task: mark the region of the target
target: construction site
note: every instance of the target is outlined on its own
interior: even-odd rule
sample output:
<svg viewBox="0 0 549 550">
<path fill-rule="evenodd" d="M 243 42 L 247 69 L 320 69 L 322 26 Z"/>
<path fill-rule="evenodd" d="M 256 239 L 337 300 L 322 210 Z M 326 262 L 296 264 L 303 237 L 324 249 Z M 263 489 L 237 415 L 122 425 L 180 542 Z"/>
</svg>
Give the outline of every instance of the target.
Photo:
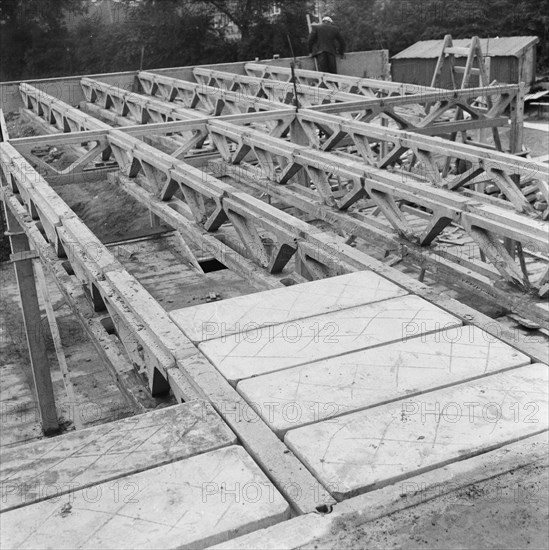
<svg viewBox="0 0 549 550">
<path fill-rule="evenodd" d="M 456 46 L 449 35 L 444 39 L 429 86 L 391 80 L 386 50 L 347 53 L 336 74 L 319 72 L 310 56 L 0 83 L 1 201 L 9 250 L 0 266 L 1 344 L 0 548 L 225 548 L 546 548 L 548 515 L 549 211 L 549 129 L 546 123 L 524 124 L 528 82 L 502 83 L 491 80 L 477 36 Z"/>
</svg>

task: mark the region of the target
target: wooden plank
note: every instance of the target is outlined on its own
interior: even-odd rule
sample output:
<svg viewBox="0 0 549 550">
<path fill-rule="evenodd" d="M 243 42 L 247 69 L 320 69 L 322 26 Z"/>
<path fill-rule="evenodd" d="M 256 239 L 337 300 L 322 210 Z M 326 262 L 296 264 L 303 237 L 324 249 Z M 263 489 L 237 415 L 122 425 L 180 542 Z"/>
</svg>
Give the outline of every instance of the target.
<svg viewBox="0 0 549 550">
<path fill-rule="evenodd" d="M 423 104 L 430 102 L 440 102 L 445 101 L 475 99 L 480 96 L 489 96 L 514 93 L 519 89 L 519 85 L 499 85 L 497 86 L 479 87 L 460 90 L 445 90 L 410 95 L 389 97 L 380 99 L 369 99 L 365 98 L 358 101 L 347 101 L 339 103 L 319 105 L 308 108 L 318 112 L 329 113 L 356 112 L 373 108 L 378 107 L 381 100 L 384 106 L 395 106 L 412 104 L 416 103 Z"/>
<path fill-rule="evenodd" d="M 0 109 L 0 141 L 9 141 L 10 138 L 9 135 L 6 122 L 3 111 L 4 110 Z"/>
<path fill-rule="evenodd" d="M 511 104 L 511 118 L 510 139 L 509 148 L 511 153 L 520 153 L 523 149 L 524 127 L 523 129 L 524 113 L 524 97 L 528 87 L 523 83 L 521 83 L 517 96 Z"/>
<path fill-rule="evenodd" d="M 250 295 L 170 312 L 170 316 L 192 341 L 199 342 L 227 336 L 240 332 L 257 327 L 264 327 L 303 318 L 404 295 L 406 292 L 384 278 L 367 271 L 362 271 L 333 278 L 325 279 L 264 292 L 259 295 Z"/>
<path fill-rule="evenodd" d="M 233 385 L 242 379 L 284 369 L 317 360 L 396 341 L 404 338 L 461 325 L 461 321 L 417 296 L 404 296 L 364 305 L 268 327 L 254 329 L 199 344 L 199 348 Z M 256 295 L 259 303 L 261 295 Z"/>
<path fill-rule="evenodd" d="M 78 404 L 75 394 L 73 383 L 71 379 L 71 374 L 68 368 L 64 350 L 53 306 L 51 302 L 44 271 L 40 262 L 34 262 L 34 268 L 36 277 L 42 300 L 46 314 L 59 368 L 62 374 L 63 382 L 69 402 L 73 403 L 76 408 Z M 78 430 L 82 428 L 82 422 L 79 412 L 73 416 L 74 427 Z"/>
<path fill-rule="evenodd" d="M 531 363 L 529 357 L 519 352 L 480 329 L 469 325 L 411 338 L 372 349 L 360 351 L 241 381 L 236 388 L 250 403 L 270 404 L 259 409 L 260 414 L 280 437 L 287 430 L 354 411 L 368 408 L 404 397 L 410 397 L 418 394 Z"/>
<path fill-rule="evenodd" d="M 2 492 L 0 511 L 3 512 L 53 497 L 68 495 L 85 488 L 226 446 L 235 444 L 235 437 L 209 405 L 201 400 L 146 413 L 121 420 L 69 433 L 54 439 L 47 439 L 10 449 L 1 451 L 0 485 Z"/>
<path fill-rule="evenodd" d="M 48 357 L 42 331 L 37 329 L 37 320 L 40 320 L 40 310 L 32 259 L 15 262 L 14 266 L 21 305 L 26 339 L 29 355 L 34 385 L 33 389 L 37 400 L 42 429 L 45 435 L 50 435 L 59 431 L 59 426 Z M 29 241 L 17 220 L 7 206 L 4 203 L 4 209 L 8 231 L 13 234 L 9 238 L 13 254 L 30 250 Z"/>
<path fill-rule="evenodd" d="M 109 129 L 108 125 L 105 129 L 90 130 L 45 136 L 44 135 L 16 138 L 9 141 L 17 149 L 24 146 L 32 148 L 46 143 L 51 145 L 62 146 L 73 144 L 78 144 L 106 136 Z M 202 119 L 192 120 L 182 120 L 135 125 L 117 128 L 117 131 L 136 137 L 151 134 L 164 134 L 198 130 L 205 128 L 210 116 L 204 115 Z M 294 109 L 281 109 L 267 112 L 257 112 L 222 115 L 219 119 L 241 124 L 249 122 L 260 123 L 271 120 L 276 120 L 284 116 L 293 117 Z M 50 128 L 50 125 L 45 125 Z"/>
<path fill-rule="evenodd" d="M 547 393 L 549 369 L 546 364 L 534 364 L 444 389 L 293 430 L 286 435 L 285 441 L 323 482 L 331 485 L 338 500 L 392 484 L 411 476 L 438 468 L 457 460 L 462 460 L 547 430 L 549 415 Z"/>
<path fill-rule="evenodd" d="M 72 549 L 99 548 L 136 549 L 161 548 L 198 549 L 275 524 L 289 518 L 289 506 L 241 447 L 234 446 L 221 449 L 122 478 L 117 482 L 105 483 L 6 513 L 3 517 L 3 528 L 0 537 L 2 548 L 40 548 L 51 547 Z"/>
<path fill-rule="evenodd" d="M 461 121 L 439 122 L 425 127 L 413 128 L 413 132 L 422 135 L 435 137 L 444 135 L 448 133 L 457 132 L 465 132 L 469 130 L 488 128 L 494 128 L 507 126 L 508 122 L 507 117 L 502 116 L 500 117 L 482 119 L 469 119 Z M 444 141 L 448 141 L 448 151 L 451 151 L 452 144 L 447 140 Z"/>
<path fill-rule="evenodd" d="M 63 133 L 58 133 L 51 135 L 40 135 L 16 138 L 9 142 L 20 152 L 23 148 L 29 150 L 47 144 L 52 146 L 63 147 L 69 145 L 76 145 L 104 138 L 107 134 L 109 127 L 103 129 L 87 130 L 79 132 Z M 38 120 L 44 122 L 39 116 Z M 52 125 L 47 125 L 50 129 Z M 121 131 L 126 130 L 121 128 Z"/>
</svg>

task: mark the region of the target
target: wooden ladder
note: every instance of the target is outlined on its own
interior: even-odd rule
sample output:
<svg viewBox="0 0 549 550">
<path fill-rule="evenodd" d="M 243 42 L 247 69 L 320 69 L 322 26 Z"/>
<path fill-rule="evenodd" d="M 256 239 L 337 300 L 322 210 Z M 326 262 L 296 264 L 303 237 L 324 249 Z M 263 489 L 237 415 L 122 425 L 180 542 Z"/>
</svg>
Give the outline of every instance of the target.
<svg viewBox="0 0 549 550">
<path fill-rule="evenodd" d="M 436 65 L 431 84 L 431 87 L 438 87 L 445 64 L 449 63 L 453 89 L 461 89 L 469 87 L 470 80 L 472 75 L 479 75 L 479 86 L 489 86 L 489 72 L 482 50 L 479 37 L 475 35 L 471 40 L 469 47 L 454 47 L 451 35 L 447 34 L 444 39 L 443 46 Z M 464 67 L 455 65 L 455 55 L 467 56 L 467 61 Z M 460 84 L 456 85 L 459 80 L 460 73 L 462 75 Z"/>
<path fill-rule="evenodd" d="M 457 47 L 453 46 L 452 35 L 445 35 L 441 52 L 437 61 L 431 84 L 432 87 L 439 87 L 444 67 L 449 64 L 453 89 L 462 89 L 470 87 L 471 75 L 477 75 L 479 80 L 478 85 L 482 87 L 486 87 L 490 85 L 489 78 L 489 59 L 485 61 L 485 56 L 482 49 L 479 37 L 477 36 L 472 37 L 470 44 L 464 47 Z M 501 151 L 502 147 L 499 131 L 496 126 L 491 129 L 496 148 Z M 465 66 L 458 66 L 455 59 L 456 55 L 468 57 Z M 454 118 L 455 122 L 463 118 L 463 109 L 457 108 Z M 486 107 L 489 110 L 492 106 L 492 100 L 488 95 L 485 99 Z M 446 176 L 450 166 L 448 157 L 444 172 Z M 457 133 L 451 134 L 451 141 L 456 141 Z M 462 141 L 466 143 L 466 135 L 462 132 Z"/>
<path fill-rule="evenodd" d="M 443 46 L 435 68 L 431 86 L 436 88 L 441 78 L 445 63 L 449 62 L 453 89 L 457 89 L 458 75 L 463 75 L 459 87 L 462 89 L 470 87 L 470 80 L 472 75 L 478 75 L 479 79 L 478 85 L 484 87 L 489 86 L 489 57 L 486 63 L 478 35 L 472 38 L 469 47 L 454 47 L 451 35 L 447 34 L 444 39 Z M 505 247 L 513 258 L 518 254 L 522 271 L 526 274 L 522 249 L 516 241 L 507 238 L 503 240 Z M 492 131 L 495 146 L 499 151 L 503 150 L 498 128 L 493 126 Z M 467 56 L 466 66 L 455 66 L 455 55 Z M 448 175 L 451 158 L 447 157 L 443 173 L 444 177 Z M 453 120 L 461 119 L 463 115 L 462 109 L 458 108 Z M 492 100 L 486 96 L 486 104 L 489 110 L 492 106 Z M 475 190 L 483 192 L 485 184 L 480 184 Z M 451 140 L 456 141 L 458 133 L 451 133 Z M 466 135 L 462 131 L 462 141 L 466 143 Z M 485 261 L 484 255 L 481 251 L 481 259 Z M 514 182 L 519 186 L 519 181 Z M 478 142 L 482 141 L 480 136 Z M 478 133 L 481 135 L 482 130 Z"/>
</svg>

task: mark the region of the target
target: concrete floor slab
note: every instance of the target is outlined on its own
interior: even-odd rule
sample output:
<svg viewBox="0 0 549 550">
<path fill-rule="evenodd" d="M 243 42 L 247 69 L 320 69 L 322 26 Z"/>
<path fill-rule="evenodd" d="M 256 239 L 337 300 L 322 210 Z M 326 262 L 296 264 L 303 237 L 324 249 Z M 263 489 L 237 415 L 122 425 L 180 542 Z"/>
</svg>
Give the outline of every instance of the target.
<svg viewBox="0 0 549 550">
<path fill-rule="evenodd" d="M 233 444 L 236 440 L 234 434 L 222 421 L 210 405 L 203 402 L 190 402 L 59 436 L 55 438 L 45 439 L 13 448 L 3 449 L 0 455 L 0 485 L 1 491 L 0 508 L 2 512 L 110 480 Z"/>
<path fill-rule="evenodd" d="M 241 446 L 233 446 L 204 454 L 110 482 L 8 512 L 2 518 L 1 547 L 5 549 L 42 548 L 51 547 L 73 549 L 201 548 L 272 525 L 289 517 L 289 506 Z"/>
<path fill-rule="evenodd" d="M 236 388 L 250 402 L 254 403 L 265 421 L 280 435 L 287 430 L 353 411 L 381 404 L 388 401 L 465 381 L 498 371 L 529 364 L 529 357 L 478 328 L 468 325 L 401 341 L 371 349 L 356 352 L 241 381 Z"/>
<path fill-rule="evenodd" d="M 288 432 L 284 440 L 289 446 L 338 500 L 381 487 L 449 463 L 467 458 L 548 429 L 548 366 L 544 364 L 533 364 L 466 383 L 303 427 Z"/>
<path fill-rule="evenodd" d="M 238 334 L 201 343 L 199 347 L 224 376 L 233 384 L 239 380 L 350 352 L 400 340 L 405 337 L 462 325 L 460 320 L 417 296 L 406 296 L 277 325 L 258 330 Z"/>
<path fill-rule="evenodd" d="M 198 342 L 231 335 L 261 326 L 267 326 L 311 316 L 405 295 L 407 292 L 388 280 L 372 272 L 362 271 L 349 274 L 273 290 L 172 311 L 170 315 L 174 321 L 192 341 Z"/>
</svg>

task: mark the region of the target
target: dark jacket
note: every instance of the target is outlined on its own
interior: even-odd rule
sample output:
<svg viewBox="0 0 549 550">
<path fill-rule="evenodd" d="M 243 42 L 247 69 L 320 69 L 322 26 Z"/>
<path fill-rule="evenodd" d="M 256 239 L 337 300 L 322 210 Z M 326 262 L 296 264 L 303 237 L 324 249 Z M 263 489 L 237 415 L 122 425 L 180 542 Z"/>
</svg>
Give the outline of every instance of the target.
<svg viewBox="0 0 549 550">
<path fill-rule="evenodd" d="M 343 55 L 345 52 L 345 42 L 338 29 L 335 25 L 328 23 L 320 23 L 322 24 L 313 25 L 308 41 L 309 53 L 316 55 L 323 52 L 327 52 L 336 55 Z"/>
</svg>

